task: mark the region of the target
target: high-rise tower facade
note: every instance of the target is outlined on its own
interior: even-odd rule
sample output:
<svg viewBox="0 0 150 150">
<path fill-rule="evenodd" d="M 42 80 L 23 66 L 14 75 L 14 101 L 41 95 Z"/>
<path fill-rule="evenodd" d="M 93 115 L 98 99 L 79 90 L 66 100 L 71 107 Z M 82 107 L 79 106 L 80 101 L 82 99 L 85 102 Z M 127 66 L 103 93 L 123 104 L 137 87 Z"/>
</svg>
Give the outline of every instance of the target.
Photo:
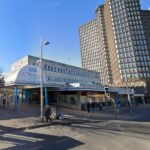
<svg viewBox="0 0 150 150">
<path fill-rule="evenodd" d="M 88 69 L 94 70 L 100 72 L 101 80 L 102 84 L 114 85 L 119 86 L 125 86 L 126 84 L 129 86 L 145 86 L 147 82 L 150 78 L 150 21 L 150 11 L 146 10 L 141 10 L 139 0 L 106 0 L 105 4 L 97 7 L 96 12 L 96 19 L 85 25 L 81 26 L 79 30 L 80 34 L 81 55 L 82 61 L 82 67 Z M 94 22 L 94 25 L 91 23 Z"/>
</svg>

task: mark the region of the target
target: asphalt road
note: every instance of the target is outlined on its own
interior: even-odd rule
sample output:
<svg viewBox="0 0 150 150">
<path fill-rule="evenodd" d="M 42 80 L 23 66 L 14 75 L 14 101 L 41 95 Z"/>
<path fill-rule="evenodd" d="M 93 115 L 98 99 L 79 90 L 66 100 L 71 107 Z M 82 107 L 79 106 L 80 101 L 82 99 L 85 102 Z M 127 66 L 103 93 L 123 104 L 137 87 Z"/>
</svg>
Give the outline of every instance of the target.
<svg viewBox="0 0 150 150">
<path fill-rule="evenodd" d="M 76 121 L 69 124 L 55 124 L 43 126 L 39 126 L 34 128 L 22 130 L 12 130 L 8 132 L 3 132 L 3 129 L 0 128 L 0 149 L 17 150 L 74 150 L 150 150 L 150 133 L 148 129 L 149 124 L 143 123 L 139 123 L 123 121 L 96 121 L 88 120 L 84 119 L 84 120 L 80 119 L 79 121 Z"/>
</svg>

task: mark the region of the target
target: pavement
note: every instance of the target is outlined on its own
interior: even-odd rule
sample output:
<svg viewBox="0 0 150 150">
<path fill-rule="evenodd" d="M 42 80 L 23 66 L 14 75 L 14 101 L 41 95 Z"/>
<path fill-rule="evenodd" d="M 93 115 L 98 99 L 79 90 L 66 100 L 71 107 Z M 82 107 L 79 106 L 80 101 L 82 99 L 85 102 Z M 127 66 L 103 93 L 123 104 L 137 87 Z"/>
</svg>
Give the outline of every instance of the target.
<svg viewBox="0 0 150 150">
<path fill-rule="evenodd" d="M 131 112 L 126 108 L 122 109 L 121 113 L 117 115 L 115 113 L 113 109 L 101 111 L 97 111 L 94 113 L 91 112 L 89 113 L 85 111 L 76 110 L 65 108 L 61 108 L 64 114 L 64 119 L 60 120 L 53 119 L 53 124 L 60 124 L 67 125 L 75 123 L 80 123 L 94 121 L 101 121 L 101 127 L 105 127 L 109 128 L 110 124 L 111 124 L 111 128 L 113 128 L 113 124 L 118 124 L 123 127 L 129 126 L 135 126 L 135 123 L 138 131 L 138 128 L 149 128 L 150 126 L 150 115 L 149 117 L 150 111 L 150 105 L 143 106 L 141 105 L 133 108 L 132 112 Z M 16 129 L 25 130 L 30 128 L 46 126 L 49 125 L 46 121 L 42 122 L 39 116 L 40 116 L 40 109 L 38 105 L 34 105 L 22 104 L 15 112 L 13 109 L 5 108 L 0 107 L 0 129 L 6 129 L 7 131 L 12 129 Z M 126 121 L 123 124 L 122 121 Z"/>
<path fill-rule="evenodd" d="M 42 127 L 45 126 L 49 126 L 50 124 L 46 122 L 45 117 L 43 121 L 41 121 L 40 114 L 40 108 L 36 105 L 30 105 L 24 104 L 16 110 L 10 109 L 6 107 L 7 108 L 4 108 L 0 107 L 0 129 L 7 130 L 7 131 L 16 130 L 24 130 L 32 128 Z M 60 124 L 68 123 L 68 122 L 63 120 L 59 120 L 53 119 L 53 123 L 52 124 Z"/>
<path fill-rule="evenodd" d="M 98 149 L 103 150 L 108 150 L 112 149 L 119 150 L 126 150 L 130 149 L 135 150 L 142 150 L 140 149 L 149 150 L 150 148 L 149 142 L 150 138 L 150 123 L 149 119 L 150 109 L 150 105 L 142 106 L 142 105 L 134 107 L 132 113 L 126 108 L 122 109 L 120 114 L 116 117 L 113 109 L 105 110 L 101 112 L 97 110 L 95 113 L 83 111 L 64 108 L 60 109 L 64 112 L 64 120 L 58 120 L 54 119 L 52 124 L 47 123 L 44 119 L 44 122 L 41 122 L 40 117 L 40 109 L 38 105 L 26 105 L 24 104 L 19 107 L 17 111 L 12 110 L 14 109 L 4 108 L 0 107 L 0 149 L 10 149 L 17 150 L 19 149 L 24 150 L 28 149 L 32 150 L 41 149 L 51 149 L 55 150 L 59 149 L 64 150 L 71 149 L 78 150 L 82 149 L 83 150 L 89 149 L 96 150 Z"/>
<path fill-rule="evenodd" d="M 62 111 L 66 113 L 64 114 L 68 114 L 74 116 L 78 116 L 78 117 L 91 119 L 98 120 L 122 120 L 131 121 L 135 121 L 150 122 L 150 115 L 149 117 L 150 111 L 150 105 L 137 105 L 139 106 L 134 106 L 133 105 L 132 110 L 128 110 L 130 109 L 126 107 L 121 108 L 120 113 L 116 113 L 114 108 L 111 108 L 105 109 L 102 111 L 96 110 L 95 113 L 92 112 L 88 113 L 87 111 L 82 111 L 78 110 L 70 109 L 63 108 Z"/>
</svg>

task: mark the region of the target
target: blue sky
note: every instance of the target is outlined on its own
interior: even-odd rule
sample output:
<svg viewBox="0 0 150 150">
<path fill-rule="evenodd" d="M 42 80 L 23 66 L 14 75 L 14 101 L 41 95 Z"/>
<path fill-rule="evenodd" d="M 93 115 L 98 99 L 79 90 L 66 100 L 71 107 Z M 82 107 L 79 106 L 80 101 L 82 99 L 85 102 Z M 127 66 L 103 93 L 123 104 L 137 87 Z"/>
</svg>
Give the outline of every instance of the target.
<svg viewBox="0 0 150 150">
<path fill-rule="evenodd" d="M 81 66 L 80 53 L 80 48 L 79 35 L 78 28 L 92 19 L 95 18 L 95 10 L 98 5 L 102 4 L 106 0 L 0 0 L 0 66 L 6 71 L 10 70 L 10 65 L 19 59 L 29 54 L 31 55 L 40 56 L 40 37 L 50 42 L 50 45 L 45 47 L 43 53 L 45 58 L 60 62 L 71 64 L 77 66 Z M 150 0 L 141 0 L 141 4 L 143 9 L 148 9 L 150 6 Z"/>
</svg>

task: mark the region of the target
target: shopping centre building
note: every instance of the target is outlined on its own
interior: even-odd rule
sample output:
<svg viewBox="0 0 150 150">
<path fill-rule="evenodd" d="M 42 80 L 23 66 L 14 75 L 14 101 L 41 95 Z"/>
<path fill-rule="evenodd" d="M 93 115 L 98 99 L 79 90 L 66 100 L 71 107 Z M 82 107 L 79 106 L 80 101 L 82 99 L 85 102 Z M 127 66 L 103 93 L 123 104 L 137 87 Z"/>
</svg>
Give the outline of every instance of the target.
<svg viewBox="0 0 150 150">
<path fill-rule="evenodd" d="M 43 86 L 44 104 L 60 103 L 59 104 L 75 108 L 80 108 L 82 103 L 85 103 L 89 97 L 94 97 L 98 100 L 104 100 L 104 91 L 100 84 L 100 78 L 98 72 L 91 71 L 77 67 L 61 63 L 49 60 L 43 59 L 43 64 L 42 68 L 43 76 Z M 6 99 L 13 103 L 14 107 L 17 107 L 17 103 L 21 102 L 32 103 L 40 103 L 40 58 L 28 55 L 14 63 L 11 67 L 11 71 L 4 76 L 5 88 L 1 88 L 1 99 L 3 99 L 3 95 L 5 95 Z"/>
</svg>

